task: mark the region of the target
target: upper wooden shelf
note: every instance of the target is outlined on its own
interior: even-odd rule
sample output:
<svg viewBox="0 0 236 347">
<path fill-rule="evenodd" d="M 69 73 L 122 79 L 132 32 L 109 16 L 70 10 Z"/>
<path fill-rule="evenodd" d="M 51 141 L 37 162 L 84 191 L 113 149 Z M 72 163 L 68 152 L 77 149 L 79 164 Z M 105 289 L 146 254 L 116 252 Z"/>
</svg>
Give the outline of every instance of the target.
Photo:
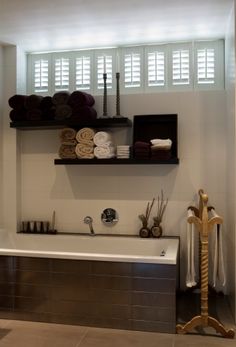
<svg viewBox="0 0 236 347">
<path fill-rule="evenodd" d="M 78 128 L 87 127 L 101 128 L 128 127 L 132 126 L 131 120 L 126 117 L 122 117 L 118 118 L 115 117 L 111 118 L 98 118 L 92 121 L 78 121 L 67 119 L 69 120 L 49 120 L 27 121 L 18 121 L 10 122 L 10 128 L 16 128 L 21 130 L 25 130 L 48 129 L 58 129 L 66 127 Z"/>
</svg>

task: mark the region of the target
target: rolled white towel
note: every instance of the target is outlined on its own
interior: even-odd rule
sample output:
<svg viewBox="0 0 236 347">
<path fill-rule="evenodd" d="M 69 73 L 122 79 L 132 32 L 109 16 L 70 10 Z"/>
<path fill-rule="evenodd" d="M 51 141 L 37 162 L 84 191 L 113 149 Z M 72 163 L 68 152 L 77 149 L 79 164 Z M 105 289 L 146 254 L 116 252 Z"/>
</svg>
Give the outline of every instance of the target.
<svg viewBox="0 0 236 347">
<path fill-rule="evenodd" d="M 103 146 L 98 146 L 94 148 L 94 154 L 97 159 L 110 159 L 115 157 L 115 148 L 113 146 L 101 145 Z"/>
<path fill-rule="evenodd" d="M 105 145 L 103 144 L 109 143 L 111 142 L 111 138 L 112 138 L 110 133 L 108 132 L 102 131 L 100 131 L 96 133 L 93 140 L 95 145 L 98 146 Z"/>
</svg>

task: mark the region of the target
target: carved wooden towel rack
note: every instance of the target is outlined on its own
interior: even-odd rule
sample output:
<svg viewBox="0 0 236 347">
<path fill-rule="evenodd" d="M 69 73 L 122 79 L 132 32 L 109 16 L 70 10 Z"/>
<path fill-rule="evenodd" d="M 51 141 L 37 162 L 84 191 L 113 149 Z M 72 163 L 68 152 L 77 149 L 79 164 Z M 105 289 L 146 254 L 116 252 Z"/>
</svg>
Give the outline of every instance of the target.
<svg viewBox="0 0 236 347">
<path fill-rule="evenodd" d="M 199 192 L 199 207 L 198 209 L 192 206 L 188 207 L 193 211 L 192 215 L 188 217 L 188 223 L 194 223 L 199 231 L 200 237 L 200 261 L 201 291 L 201 315 L 195 316 L 188 322 L 184 325 L 178 324 L 176 327 L 176 332 L 180 334 L 184 334 L 188 332 L 194 328 L 198 326 L 206 327 L 208 326 L 212 327 L 219 333 L 224 337 L 229 338 L 234 338 L 234 329 L 227 329 L 216 319 L 208 315 L 208 236 L 212 229 L 215 224 L 222 224 L 223 220 L 222 218 L 215 214 L 211 219 L 208 219 L 208 211 L 213 207 L 207 207 L 208 199 L 207 193 L 206 195 L 202 189 Z"/>
</svg>

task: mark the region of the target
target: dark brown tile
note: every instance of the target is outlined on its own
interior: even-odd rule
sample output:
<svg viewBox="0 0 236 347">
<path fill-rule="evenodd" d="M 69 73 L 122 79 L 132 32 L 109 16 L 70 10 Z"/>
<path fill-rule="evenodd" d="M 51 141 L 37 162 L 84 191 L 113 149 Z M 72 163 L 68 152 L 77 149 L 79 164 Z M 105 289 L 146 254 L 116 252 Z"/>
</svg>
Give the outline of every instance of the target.
<svg viewBox="0 0 236 347">
<path fill-rule="evenodd" d="M 71 316 L 75 315 L 79 317 L 89 317 L 91 316 L 91 312 L 94 308 L 94 306 L 92 303 L 75 301 L 63 300 L 59 301 L 53 300 L 51 302 L 51 312 L 52 314 L 61 315 L 71 315 Z"/>
<path fill-rule="evenodd" d="M 15 272 L 15 277 L 14 281 L 17 283 L 32 284 L 36 285 L 41 284 L 41 285 L 46 284 L 50 284 L 50 282 L 51 276 L 49 272 L 39 271 L 35 271 L 27 270 L 23 271 L 17 270 Z"/>
<path fill-rule="evenodd" d="M 50 304 L 48 300 L 35 298 L 15 297 L 14 300 L 14 311 L 19 311 L 37 313 L 48 313 L 50 310 Z"/>
<path fill-rule="evenodd" d="M 42 298 L 49 299 L 51 296 L 51 287 L 46 285 L 41 285 L 39 284 L 35 285 L 29 284 L 15 283 L 14 286 L 14 295 L 17 296 L 29 297 L 36 298 Z"/>
<path fill-rule="evenodd" d="M 133 278 L 133 283 L 132 287 L 134 291 L 155 292 L 174 293 L 175 291 L 175 280 L 169 279 L 158 279 L 140 278 Z"/>
<path fill-rule="evenodd" d="M 52 272 L 68 273 L 81 274 L 85 275 L 90 273 L 91 271 L 91 262 L 89 261 L 75 260 L 54 259 L 53 259 L 51 261 L 51 268 Z"/>
<path fill-rule="evenodd" d="M 15 280 L 15 272 L 14 270 L 6 269 L 2 269 L 0 272 L 0 281 L 1 285 L 3 283 L 13 283 Z"/>
<path fill-rule="evenodd" d="M 176 298 L 175 294 L 158 293 L 148 292 L 139 292 L 134 291 L 133 293 L 132 291 L 132 304 L 134 305 L 147 306 L 169 307 L 175 307 L 176 303 Z"/>
<path fill-rule="evenodd" d="M 109 276 L 97 275 L 93 275 L 95 276 L 91 276 L 91 288 L 107 289 L 120 290 L 131 290 L 132 282 L 132 281 L 131 277 L 119 276 Z"/>
<path fill-rule="evenodd" d="M 176 277 L 176 265 L 157 264 L 139 263 L 136 263 L 132 264 L 132 275 L 135 277 L 141 277 L 160 278 L 164 278 L 175 279 Z"/>
<path fill-rule="evenodd" d="M 130 291 L 116 290 L 103 289 L 99 289 L 95 288 L 97 289 L 91 289 L 90 292 L 90 300 L 96 302 L 105 302 L 111 304 L 131 304 L 131 293 Z"/>
<path fill-rule="evenodd" d="M 95 317 L 91 319 L 89 326 L 91 326 L 105 328 L 120 329 L 127 330 L 131 329 L 131 322 L 132 321 L 128 320 L 113 318 L 107 318 L 103 317 L 97 318 Z M 103 344 L 102 345 L 103 347 Z"/>
<path fill-rule="evenodd" d="M 55 285 L 51 287 L 51 299 L 54 300 L 67 300 L 84 301 L 88 301 L 91 299 L 90 290 L 83 285 L 76 283 L 77 284 L 71 285 L 66 284 L 64 285 Z"/>
<path fill-rule="evenodd" d="M 2 269 L 7 269 L 12 270 L 13 268 L 14 257 L 10 256 L 0 256 L 0 268 L 2 272 Z"/>
<path fill-rule="evenodd" d="M 52 260 L 45 258 L 41 258 L 23 257 L 16 257 L 15 260 L 14 265 L 15 269 L 19 270 L 23 270 L 42 271 L 50 271 L 50 261 Z"/>
<path fill-rule="evenodd" d="M 131 276 L 132 270 L 132 265 L 131 263 L 113 262 L 104 262 L 100 261 L 102 262 L 92 262 L 92 274 L 103 275 L 123 276 Z"/>
<path fill-rule="evenodd" d="M 120 305 L 101 303 L 95 303 L 93 306 L 93 310 L 91 310 L 91 316 L 94 317 L 112 318 L 121 319 L 129 319 L 131 314 L 131 307 L 128 305 Z"/>
<path fill-rule="evenodd" d="M 51 314 L 50 317 L 50 319 L 52 323 L 63 324 L 74 325 L 91 326 L 91 318 L 89 317 L 83 317 L 79 315 L 75 315 L 57 314 Z"/>
<path fill-rule="evenodd" d="M 85 275 L 77 275 L 69 273 L 70 274 L 62 273 L 58 273 L 55 272 L 51 273 L 51 282 L 52 286 L 59 286 L 63 285 L 68 286 L 77 286 L 83 289 L 85 289 L 89 288 L 89 277 Z"/>
<path fill-rule="evenodd" d="M 176 316 L 175 307 L 171 308 L 149 307 L 151 306 L 146 307 L 142 306 L 132 306 L 132 319 L 137 320 L 153 321 L 166 322 L 176 322 Z"/>
<path fill-rule="evenodd" d="M 9 296 L 13 296 L 14 294 L 14 284 L 12 283 L 1 283 L 0 286 L 0 296 L 5 296 L 3 295 Z"/>
<path fill-rule="evenodd" d="M 5 296 L 0 296 L 0 310 L 1 310 L 4 309 L 2 310 L 8 309 L 6 310 L 10 309 L 9 310 L 13 309 L 13 304 L 14 300 L 13 296 L 7 296 L 3 295 Z"/>
</svg>

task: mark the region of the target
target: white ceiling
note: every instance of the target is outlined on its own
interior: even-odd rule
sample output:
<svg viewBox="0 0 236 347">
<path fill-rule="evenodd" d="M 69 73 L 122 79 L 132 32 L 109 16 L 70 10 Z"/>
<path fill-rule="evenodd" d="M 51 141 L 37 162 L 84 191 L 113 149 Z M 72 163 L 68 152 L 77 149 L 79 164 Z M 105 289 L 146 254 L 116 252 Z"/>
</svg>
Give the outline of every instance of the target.
<svg viewBox="0 0 236 347">
<path fill-rule="evenodd" d="M 53 0 L 0 0 L 0 41 L 4 44 L 12 44 L 20 46 L 27 51 L 37 51 L 105 47 L 135 44 L 157 43 L 192 39 L 217 38 L 224 37 L 228 18 L 232 5 L 233 0 Z"/>
</svg>

